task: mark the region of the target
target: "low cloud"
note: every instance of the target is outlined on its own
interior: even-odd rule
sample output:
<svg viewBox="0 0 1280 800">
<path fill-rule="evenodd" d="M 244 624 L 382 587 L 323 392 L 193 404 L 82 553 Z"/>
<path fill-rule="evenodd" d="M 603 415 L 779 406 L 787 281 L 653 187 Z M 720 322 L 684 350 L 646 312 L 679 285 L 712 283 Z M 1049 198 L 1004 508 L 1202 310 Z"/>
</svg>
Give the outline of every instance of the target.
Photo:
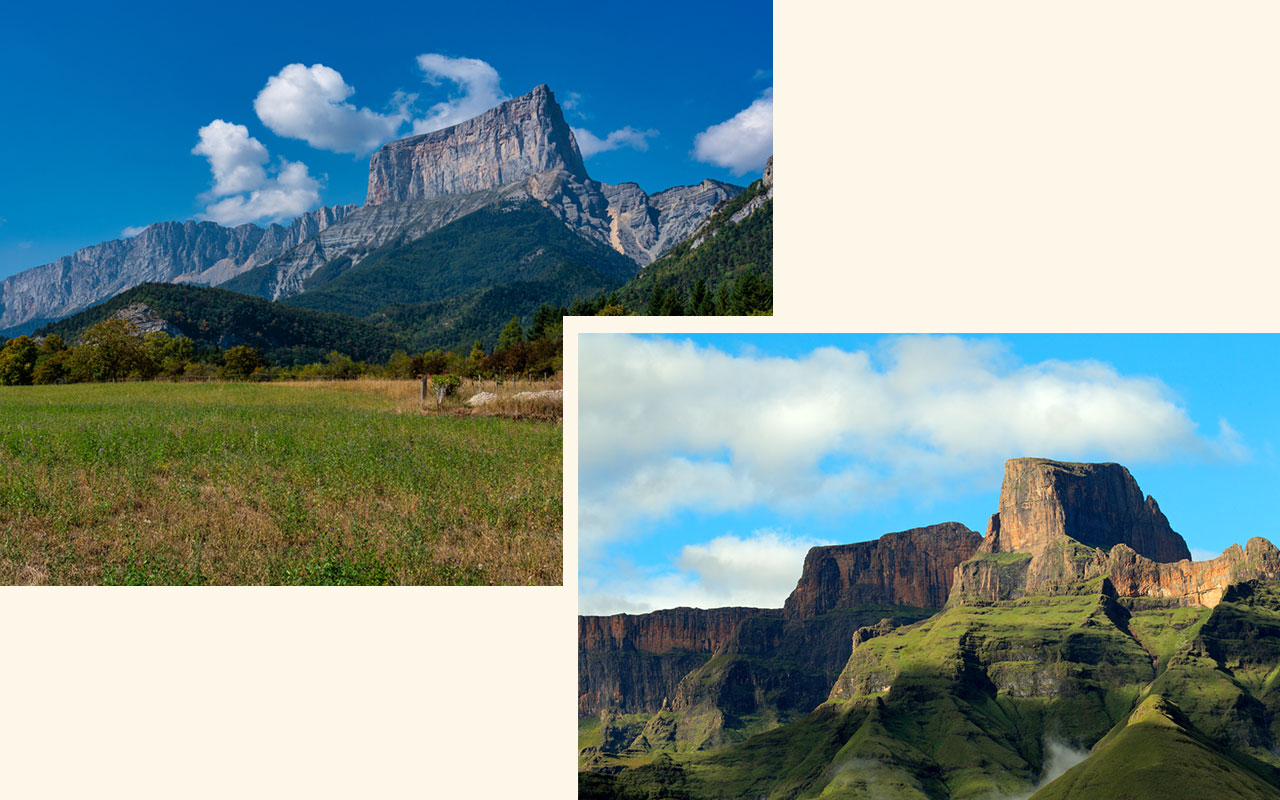
<svg viewBox="0 0 1280 800">
<path fill-rule="evenodd" d="M 412 134 L 425 133 L 451 126 L 480 114 L 508 98 L 501 90 L 499 73 L 485 61 L 472 58 L 455 58 L 436 53 L 418 55 L 416 61 L 424 82 L 432 86 L 450 85 L 452 95 L 419 114 L 416 105 L 419 95 L 398 91 L 391 96 L 384 112 L 356 106 L 348 100 L 357 92 L 336 69 L 323 64 L 289 64 L 269 79 L 254 101 L 254 109 L 262 123 L 277 135 L 301 140 L 318 149 L 361 155 L 368 154 L 386 142 L 400 137 L 407 123 Z"/>
<path fill-rule="evenodd" d="M 123 229 L 121 233 L 122 237 L 129 238 L 136 236 L 144 231 L 149 226 L 128 226 Z"/>
<path fill-rule="evenodd" d="M 710 127 L 696 135 L 694 145 L 694 155 L 697 160 L 729 168 L 736 176 L 762 168 L 773 151 L 773 88 L 771 87 L 749 106 L 730 119 Z"/>
<path fill-rule="evenodd" d="M 408 108 L 414 98 L 404 95 L 393 96 L 393 111 L 381 113 L 346 102 L 356 91 L 344 81 L 339 72 L 322 64 L 304 65 L 296 62 L 286 66 L 276 75 L 270 78 L 254 100 L 254 108 L 260 120 L 275 134 L 304 141 L 313 147 L 340 153 L 367 154 L 394 137 L 409 116 Z"/>
<path fill-rule="evenodd" d="M 1120 374 L 1113 366 L 1095 361 L 1019 363 L 998 340 L 937 336 L 897 337 L 870 352 L 823 347 L 797 359 L 733 354 L 685 341 L 617 335 L 585 335 L 580 347 L 580 542 L 588 559 L 604 544 L 678 512 L 714 513 L 763 509 L 789 514 L 844 514 L 903 497 L 930 499 L 998 484 L 1004 459 L 1019 456 L 1147 462 L 1188 455 L 1205 459 L 1238 458 L 1248 453 L 1228 425 L 1219 425 L 1217 437 L 1203 435 L 1167 386 L 1153 378 Z"/>
<path fill-rule="evenodd" d="M 472 118 L 509 98 L 501 91 L 499 73 L 485 61 L 472 58 L 453 58 L 436 53 L 418 55 L 417 62 L 427 83 L 434 86 L 450 83 L 456 87 L 457 94 L 448 100 L 437 103 L 428 110 L 425 116 L 413 121 L 413 134 L 420 134 L 446 128 Z"/>
<path fill-rule="evenodd" d="M 703 543 L 686 545 L 668 570 L 628 576 L 620 580 L 615 575 L 605 582 L 584 580 L 578 611 L 585 614 L 643 613 L 657 609 L 682 606 L 707 607 L 739 606 L 758 607 L 780 607 L 794 588 L 806 554 L 811 547 L 831 542 L 805 537 L 796 537 L 782 532 L 763 530 L 744 537 L 727 534 Z"/>
<path fill-rule="evenodd" d="M 280 159 L 278 163 L 268 169 L 269 155 L 267 149 L 255 138 L 250 136 L 246 127 L 218 119 L 199 129 L 199 141 L 191 153 L 203 156 L 208 160 L 213 177 L 213 187 L 202 196 L 209 203 L 200 217 L 225 225 L 232 225 L 265 220 L 277 221 L 295 217 L 320 204 L 320 182 L 310 175 L 305 164 Z"/>
<path fill-rule="evenodd" d="M 648 150 L 648 138 L 657 136 L 659 131 L 652 129 L 641 131 L 628 126 L 611 132 L 603 139 L 582 128 L 571 128 L 583 158 L 589 158 L 601 152 L 611 151 L 626 147 L 642 152 Z"/>
</svg>

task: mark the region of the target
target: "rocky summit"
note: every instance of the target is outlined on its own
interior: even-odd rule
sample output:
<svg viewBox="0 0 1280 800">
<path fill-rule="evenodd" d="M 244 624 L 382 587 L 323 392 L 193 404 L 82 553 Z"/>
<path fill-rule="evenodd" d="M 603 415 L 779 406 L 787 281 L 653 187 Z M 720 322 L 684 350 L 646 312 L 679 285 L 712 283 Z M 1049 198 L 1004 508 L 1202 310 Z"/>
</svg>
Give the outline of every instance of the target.
<svg viewBox="0 0 1280 800">
<path fill-rule="evenodd" d="M 699 633 L 715 618 L 714 635 L 632 637 L 628 659 L 662 675 L 661 692 L 634 703 L 626 681 L 595 684 L 618 651 L 598 633 L 618 624 L 611 618 L 580 618 L 579 797 L 612 800 L 640 797 L 802 799 L 880 798 L 945 799 L 1215 796 L 1280 798 L 1280 695 L 1273 690 L 1280 660 L 1280 550 L 1261 537 L 1230 547 L 1219 558 L 1193 562 L 1182 538 L 1124 466 L 1024 458 L 1007 461 L 1000 502 L 984 537 L 954 522 L 883 535 L 876 541 L 811 549 L 795 590 L 782 609 L 734 609 L 732 615 L 679 608 L 679 620 L 699 620 Z M 668 629 L 670 611 L 627 617 L 626 631 Z M 1192 794 L 1168 793 L 1170 779 Z"/>
<path fill-rule="evenodd" d="M 694 233 L 718 205 L 743 191 L 743 187 L 707 179 L 696 185 L 673 187 L 650 195 L 633 182 L 612 186 L 590 179 L 573 134 L 550 88 L 544 84 L 455 126 L 386 143 L 370 160 L 366 204 L 320 208 L 283 225 L 224 227 L 211 222 L 156 223 L 134 237 L 103 243 L 13 276 L 0 283 L 0 335 L 22 333 L 67 316 L 145 282 L 185 282 L 231 289 L 274 300 L 301 294 L 324 277 L 323 268 L 339 260 L 350 268 L 375 251 L 404 246 L 479 210 L 534 202 L 549 210 L 575 234 L 623 255 L 639 270 Z"/>
<path fill-rule="evenodd" d="M 382 147 L 371 157 L 366 205 L 429 199 L 445 195 L 461 195 L 511 184 L 548 171 L 563 171 L 584 181 L 588 179 L 578 146 L 549 87 L 543 84 L 523 96 L 505 102 L 469 120 L 438 131 L 394 141 Z"/>
</svg>

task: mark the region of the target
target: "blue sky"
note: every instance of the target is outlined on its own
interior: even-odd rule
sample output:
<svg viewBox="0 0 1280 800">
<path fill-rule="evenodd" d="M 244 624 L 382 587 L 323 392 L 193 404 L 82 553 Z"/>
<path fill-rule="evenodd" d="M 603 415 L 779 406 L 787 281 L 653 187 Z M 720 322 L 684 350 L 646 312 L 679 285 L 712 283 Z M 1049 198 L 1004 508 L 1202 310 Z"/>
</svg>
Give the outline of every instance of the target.
<svg viewBox="0 0 1280 800">
<path fill-rule="evenodd" d="M 1200 559 L 1253 536 L 1278 537 L 1270 499 L 1280 481 L 1280 414 L 1276 410 L 1280 337 L 1256 335 L 1005 335 L 948 337 L 942 336 L 777 335 L 583 336 L 580 342 L 580 605 L 583 613 L 637 612 L 675 605 L 779 605 L 796 580 L 804 551 L 814 544 L 866 541 L 890 531 L 955 520 L 981 532 L 997 507 L 1004 459 L 1023 456 L 1124 463 Z"/>
<path fill-rule="evenodd" d="M 396 92 L 419 95 L 399 136 L 438 103 L 463 96 L 461 85 L 438 75 L 433 86 L 416 59 L 425 54 L 484 62 L 496 75 L 496 96 L 517 96 L 544 82 L 573 107 L 565 112 L 570 124 L 605 140 L 616 131 L 615 146 L 586 160 L 591 177 L 608 182 L 636 181 L 649 191 L 715 178 L 745 184 L 760 174 L 718 140 L 708 140 L 703 161 L 695 158 L 695 136 L 752 108 L 772 89 L 772 12 L 770 3 L 649 3 L 642 8 L 597 3 L 568 6 L 526 4 L 332 3 L 128 4 L 124 7 L 74 2 L 63 4 L 20 4 L 8 9 L 0 29 L 0 66 L 9 77 L 0 90 L 7 123 L 0 127 L 0 150 L 7 158 L 0 176 L 0 278 L 155 221 L 196 218 L 225 195 L 201 198 L 214 185 L 209 160 L 193 153 L 201 128 L 218 119 L 239 126 L 265 150 L 259 180 L 278 180 L 282 160 L 307 167 L 296 202 L 363 203 L 369 153 L 336 152 L 273 131 L 255 111 L 255 99 L 269 80 L 289 64 L 325 65 L 355 92 L 339 102 L 383 117 L 397 113 Z"/>
</svg>

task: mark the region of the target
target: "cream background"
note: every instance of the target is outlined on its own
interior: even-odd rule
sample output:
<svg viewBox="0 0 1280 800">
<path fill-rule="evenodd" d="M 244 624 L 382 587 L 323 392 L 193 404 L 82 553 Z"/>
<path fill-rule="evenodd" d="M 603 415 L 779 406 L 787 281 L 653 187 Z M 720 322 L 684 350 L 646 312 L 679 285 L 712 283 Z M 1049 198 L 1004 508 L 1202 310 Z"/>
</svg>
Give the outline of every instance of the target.
<svg viewBox="0 0 1280 800">
<path fill-rule="evenodd" d="M 794 3 L 777 7 L 775 69 L 779 206 L 774 320 L 590 319 L 565 326 L 570 391 L 578 332 L 590 330 L 1029 331 L 1052 330 L 1275 330 L 1280 175 L 1278 98 L 1280 7 L 1268 2 L 973 2 Z M 575 797 L 575 403 L 569 390 L 566 411 L 566 582 L 563 588 L 272 589 L 0 589 L 0 681 L 6 692 L 0 747 L 5 786 L 13 797 Z"/>
</svg>

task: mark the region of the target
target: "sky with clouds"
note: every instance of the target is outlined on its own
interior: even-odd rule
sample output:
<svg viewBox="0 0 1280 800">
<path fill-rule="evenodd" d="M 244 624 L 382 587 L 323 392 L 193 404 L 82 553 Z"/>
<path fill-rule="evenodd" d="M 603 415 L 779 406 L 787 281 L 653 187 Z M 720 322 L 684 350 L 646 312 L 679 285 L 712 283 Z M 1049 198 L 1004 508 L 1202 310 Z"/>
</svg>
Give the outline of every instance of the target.
<svg viewBox="0 0 1280 800">
<path fill-rule="evenodd" d="M 650 192 L 712 178 L 744 184 L 758 177 L 772 148 L 772 6 L 754 1 L 704 4 L 650 3 L 644 10 L 600 4 L 550 7 L 505 1 L 476 6 L 389 2 L 356 14 L 349 3 L 268 4 L 237 2 L 188 8 L 159 3 L 26 5 L 8 11 L 0 33 L 0 64 L 13 79 L 0 88 L 9 123 L 0 127 L 0 150 L 14 155 L 0 179 L 0 279 L 91 244 L 135 234 L 149 222 L 204 218 L 228 225 L 288 219 L 318 205 L 364 202 L 368 156 L 386 141 L 450 126 L 546 82 L 560 101 L 594 178 L 612 183 L 635 181 Z"/>
<path fill-rule="evenodd" d="M 1266 512 L 1280 474 L 1274 443 L 1280 440 L 1280 417 L 1270 400 L 1280 389 L 1274 365 L 1280 355 L 1280 336 L 1126 336 L 1112 335 L 918 336 L 760 335 L 639 336 L 586 334 L 579 339 L 579 550 L 580 612 L 589 614 L 636 613 L 672 606 L 779 606 L 796 583 L 805 552 L 813 545 L 871 540 L 890 531 L 955 520 L 983 533 L 988 516 L 996 510 L 1004 460 L 1022 456 L 1124 463 L 1200 558 L 1259 534 L 1277 540 L 1277 521 Z"/>
</svg>

